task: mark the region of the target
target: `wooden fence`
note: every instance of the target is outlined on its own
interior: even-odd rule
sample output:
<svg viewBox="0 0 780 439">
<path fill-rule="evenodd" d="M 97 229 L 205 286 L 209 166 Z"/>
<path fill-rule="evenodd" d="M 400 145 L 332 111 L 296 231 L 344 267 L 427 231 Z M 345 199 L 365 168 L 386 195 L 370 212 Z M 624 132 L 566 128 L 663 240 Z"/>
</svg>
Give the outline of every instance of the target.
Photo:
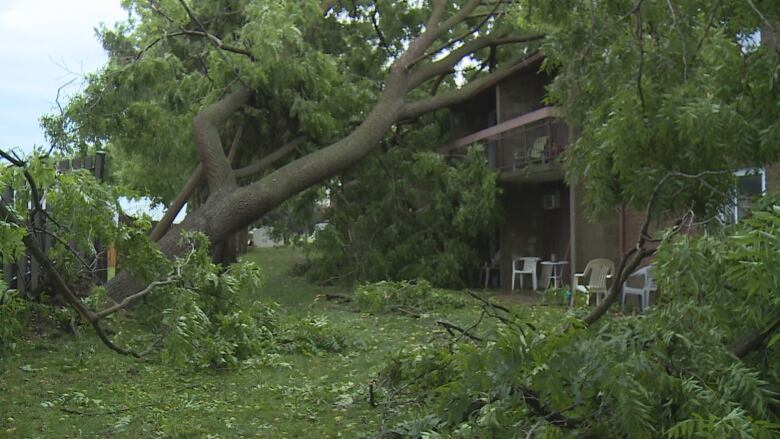
<svg viewBox="0 0 780 439">
<path fill-rule="evenodd" d="M 14 262 L 3 260 L 3 277 L 8 287 L 17 290 L 19 294 L 34 297 L 38 295 L 44 286 L 44 271 L 38 262 L 27 253 Z M 105 153 L 100 152 L 93 156 L 80 157 L 61 161 L 59 165 L 59 172 L 83 169 L 89 170 L 98 181 L 103 181 L 105 166 Z M 101 242 L 94 242 L 96 252 L 92 254 L 80 253 L 81 257 L 89 265 L 91 278 L 97 283 L 106 283 L 108 275 L 108 269 L 106 248 Z M 47 254 L 49 250 L 54 245 L 55 241 L 51 235 L 44 232 L 35 232 L 35 238 Z M 46 230 L 46 215 L 39 211 L 34 218 L 35 228 Z M 3 200 L 10 204 L 16 196 L 12 189 L 6 188 L 2 195 Z M 56 212 L 47 212 L 49 215 L 56 218 Z"/>
</svg>

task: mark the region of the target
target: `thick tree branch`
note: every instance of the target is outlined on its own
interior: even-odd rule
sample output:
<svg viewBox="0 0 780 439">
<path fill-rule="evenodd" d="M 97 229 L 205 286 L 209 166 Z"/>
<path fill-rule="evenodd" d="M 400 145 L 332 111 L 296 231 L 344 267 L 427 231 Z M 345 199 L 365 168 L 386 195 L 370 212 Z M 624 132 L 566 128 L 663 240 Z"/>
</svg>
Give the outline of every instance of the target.
<svg viewBox="0 0 780 439">
<path fill-rule="evenodd" d="M 446 32 L 452 29 L 463 21 L 466 20 L 475 9 L 482 4 L 482 0 L 472 0 L 467 3 L 455 14 L 446 20 L 438 27 L 437 34 L 437 38 Z"/>
<path fill-rule="evenodd" d="M 447 0 L 431 0 L 431 14 L 427 23 L 426 26 L 427 29 L 431 29 L 437 27 L 443 18 L 445 13 L 448 2 Z"/>
<path fill-rule="evenodd" d="M 205 178 L 205 168 L 202 163 L 199 163 L 177 196 L 171 203 L 163 216 L 150 233 L 149 238 L 153 241 L 159 241 L 169 229 L 176 217 L 195 191 L 203 182 Z M 240 125 L 234 137 L 227 159 L 229 163 L 233 162 L 237 153 L 243 131 L 243 125 Z"/>
<path fill-rule="evenodd" d="M 205 172 L 209 187 L 212 192 L 216 192 L 222 187 L 236 184 L 230 163 L 225 155 L 219 133 L 219 128 L 240 108 L 247 103 L 251 95 L 251 90 L 241 86 L 238 90 L 201 110 L 193 121 L 193 128 L 195 141 L 201 161 L 205 168 Z"/>
<path fill-rule="evenodd" d="M 197 145 L 210 187 L 215 186 L 205 204 L 189 213 L 181 225 L 172 228 L 158 243 L 165 255 L 172 257 L 187 250 L 181 247 L 180 233 L 184 230 L 193 230 L 205 233 L 211 242 L 217 243 L 249 224 L 301 191 L 334 176 L 352 166 L 377 147 L 380 141 L 393 126 L 407 118 L 460 102 L 491 86 L 515 72 L 542 58 L 539 54 L 523 56 L 490 74 L 476 80 L 454 93 L 444 93 L 428 100 L 407 104 L 404 100 L 409 91 L 409 79 L 408 62 L 428 50 L 438 37 L 437 32 L 445 32 L 440 22 L 435 28 L 428 29 L 415 39 L 391 66 L 378 101 L 360 124 L 341 140 L 290 162 L 246 186 L 237 187 L 235 173 L 231 170 L 227 176 L 228 166 L 220 146 L 217 128 L 234 112 L 249 99 L 249 91 L 245 88 L 204 109 L 194 122 Z M 118 300 L 144 288 L 140 280 L 124 275 L 113 279 L 109 289 L 112 296 Z M 471 1 L 447 21 L 453 24 L 469 14 L 480 2 Z"/>
<path fill-rule="evenodd" d="M 501 3 L 497 1 L 492 11 L 484 16 L 482 20 L 478 24 L 459 36 L 454 38 L 434 49 L 427 52 L 411 62 L 409 67 L 411 67 L 418 62 L 423 59 L 429 58 L 447 49 L 457 43 L 465 40 L 465 39 L 479 31 L 492 17 L 496 16 L 496 12 Z"/>
<path fill-rule="evenodd" d="M 416 61 L 427 52 L 431 45 L 440 37 L 449 30 L 462 21 L 481 3 L 481 0 L 471 0 L 465 5 L 455 14 L 445 21 L 441 23 L 446 9 L 447 1 L 438 1 L 434 0 L 432 3 L 432 11 L 427 25 L 425 31 L 409 44 L 408 48 L 399 59 L 398 67 L 406 69 L 411 68 Z"/>
<path fill-rule="evenodd" d="M 493 86 L 500 81 L 521 70 L 543 59 L 543 55 L 539 52 L 535 52 L 529 55 L 522 55 L 491 73 L 480 78 L 471 81 L 466 85 L 460 89 L 451 91 L 426 99 L 406 104 L 404 111 L 404 119 L 412 119 L 428 112 L 453 105 L 465 99 L 472 97 L 485 90 Z"/>
<path fill-rule="evenodd" d="M 371 112 L 358 127 L 342 140 L 300 158 L 274 171 L 256 182 L 238 189 L 232 193 L 229 199 L 225 200 L 226 205 L 241 206 L 240 211 L 228 218 L 227 230 L 235 230 L 255 220 L 264 213 L 277 206 L 290 197 L 315 184 L 350 167 L 376 147 L 389 128 L 397 122 L 401 114 L 405 86 L 398 76 L 403 74 L 395 69 L 391 76 L 399 75 L 388 80 L 388 85 L 379 101 Z"/>
<path fill-rule="evenodd" d="M 299 136 L 279 148 L 260 160 L 244 167 L 237 169 L 234 172 L 236 179 L 242 179 L 249 178 L 262 172 L 279 160 L 297 149 L 302 144 L 308 139 L 304 136 Z"/>
<path fill-rule="evenodd" d="M 743 358 L 749 354 L 762 348 L 767 338 L 780 328 L 780 314 L 776 314 L 765 327 L 750 333 L 745 336 L 733 345 L 730 350 L 732 354 L 739 358 Z"/>
</svg>

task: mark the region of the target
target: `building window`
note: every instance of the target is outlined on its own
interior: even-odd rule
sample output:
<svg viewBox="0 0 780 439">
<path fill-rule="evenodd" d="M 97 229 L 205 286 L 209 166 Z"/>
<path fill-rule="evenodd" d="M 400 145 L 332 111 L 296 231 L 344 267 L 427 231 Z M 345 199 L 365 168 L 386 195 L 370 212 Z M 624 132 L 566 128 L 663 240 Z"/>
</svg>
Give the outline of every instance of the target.
<svg viewBox="0 0 780 439">
<path fill-rule="evenodd" d="M 726 220 L 730 223 L 735 223 L 739 221 L 749 213 L 752 201 L 757 197 L 764 195 L 766 191 L 766 174 L 764 168 L 746 168 L 735 171 L 736 183 L 733 200 L 726 208 Z"/>
</svg>

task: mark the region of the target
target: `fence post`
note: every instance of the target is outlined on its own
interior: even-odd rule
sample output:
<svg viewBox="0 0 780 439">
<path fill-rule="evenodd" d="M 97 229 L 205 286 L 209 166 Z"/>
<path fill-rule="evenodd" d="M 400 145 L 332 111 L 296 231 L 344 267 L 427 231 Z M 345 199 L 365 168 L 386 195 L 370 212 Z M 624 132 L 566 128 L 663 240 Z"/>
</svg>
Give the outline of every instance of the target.
<svg viewBox="0 0 780 439">
<path fill-rule="evenodd" d="M 94 241 L 97 261 L 96 266 L 97 277 L 104 285 L 108 280 L 108 254 L 107 256 L 108 247 L 99 240 Z M 92 171 L 93 175 L 97 181 L 103 182 L 105 163 L 105 151 L 98 151 L 96 154 L 92 163 Z"/>
<path fill-rule="evenodd" d="M 97 151 L 95 158 L 94 175 L 97 180 L 102 182 L 104 177 L 105 164 L 106 152 L 104 151 Z"/>
</svg>

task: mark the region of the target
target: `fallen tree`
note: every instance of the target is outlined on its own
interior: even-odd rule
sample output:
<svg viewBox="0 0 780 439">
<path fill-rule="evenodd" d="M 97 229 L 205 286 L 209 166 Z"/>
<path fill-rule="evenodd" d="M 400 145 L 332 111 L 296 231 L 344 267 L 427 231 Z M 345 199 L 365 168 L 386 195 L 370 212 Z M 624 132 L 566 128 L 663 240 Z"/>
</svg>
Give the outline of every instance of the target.
<svg viewBox="0 0 780 439">
<path fill-rule="evenodd" d="M 301 10 L 275 2 L 254 2 L 243 7 L 226 3 L 223 10 L 208 16 L 210 2 L 172 3 L 131 2 L 130 8 L 142 18 L 134 32 L 103 32 L 115 68 L 94 80 L 82 100 L 76 99 L 66 114 L 49 120 L 51 139 L 61 142 L 124 142 L 118 137 L 111 137 L 111 128 L 94 122 L 95 115 L 85 115 L 84 110 L 110 106 L 111 99 L 130 99 L 130 106 L 139 105 L 138 95 L 126 96 L 123 87 L 146 87 L 145 98 L 157 85 L 123 83 L 130 73 L 139 73 L 151 63 L 174 58 L 178 63 L 202 61 L 203 67 L 186 66 L 188 74 L 209 77 L 207 104 L 181 103 L 193 113 L 191 139 L 206 181 L 208 197 L 177 226 L 173 227 L 159 239 L 159 247 L 170 257 L 180 254 L 179 237 L 183 230 L 203 232 L 215 246 L 236 231 L 251 224 L 289 198 L 344 171 L 370 153 L 394 126 L 472 97 L 515 72 L 539 61 L 542 55 L 532 47 L 543 36 L 518 29 L 513 20 L 516 4 L 483 0 L 451 1 L 435 0 L 423 5 L 334 2 L 322 5 L 307 1 Z M 288 84 L 281 78 L 276 85 L 258 75 L 272 75 L 275 68 L 284 72 L 290 56 L 304 56 L 319 62 L 310 68 L 320 74 L 329 87 L 346 87 L 347 79 L 324 77 L 325 73 L 370 75 L 373 91 L 352 110 L 332 108 L 340 104 L 316 91 L 318 103 L 332 107 L 316 109 L 320 118 L 324 112 L 342 113 L 333 133 L 319 135 L 299 108 L 306 93 L 276 109 L 278 97 L 292 91 L 283 87 L 317 87 L 317 77 Z M 320 139 L 331 137 L 333 141 L 320 145 L 310 145 L 304 154 L 263 175 L 257 161 L 274 148 L 268 138 L 260 139 L 273 123 L 283 125 L 270 140 L 293 139 L 303 135 Z M 246 165 L 234 170 L 223 147 L 222 135 L 248 114 L 274 113 L 263 120 L 264 128 L 243 143 L 256 142 L 243 157 Z M 144 287 L 139 280 L 122 274 L 108 285 L 113 297 L 118 300 Z M 457 87 L 451 77 L 465 65 L 482 62 L 476 72 L 468 73 L 464 85 Z M 182 114 L 164 113 L 156 107 L 160 120 L 164 119 L 182 131 Z M 371 66 L 360 70 L 349 65 L 359 61 L 348 57 L 366 57 Z M 183 148 L 188 137 L 177 132 L 176 148 Z M 285 56 L 273 55 L 275 50 L 288 50 Z M 154 135 L 147 126 L 144 136 Z M 180 209 L 181 200 L 170 207 Z"/>
</svg>

